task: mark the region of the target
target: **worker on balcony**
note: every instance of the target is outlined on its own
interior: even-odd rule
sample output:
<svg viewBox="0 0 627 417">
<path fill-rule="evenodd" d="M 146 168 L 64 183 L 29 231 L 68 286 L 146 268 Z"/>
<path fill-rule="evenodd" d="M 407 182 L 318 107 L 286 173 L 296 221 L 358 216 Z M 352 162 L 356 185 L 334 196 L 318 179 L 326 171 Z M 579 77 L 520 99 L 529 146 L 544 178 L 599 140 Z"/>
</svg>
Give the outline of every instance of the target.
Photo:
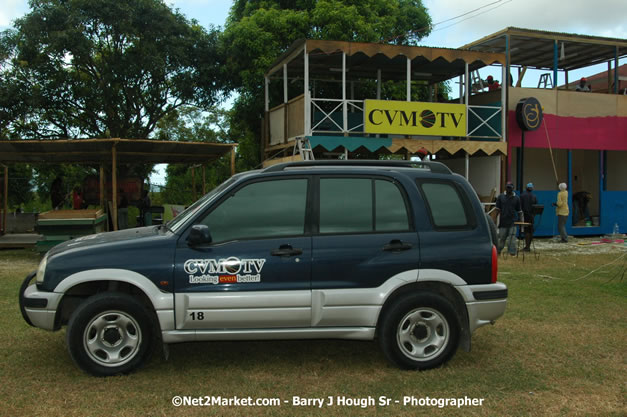
<svg viewBox="0 0 627 417">
<path fill-rule="evenodd" d="M 576 87 L 575 91 L 589 92 L 591 91 L 589 85 L 587 85 L 587 81 L 585 77 L 582 77 L 580 80 L 579 84 Z"/>
<path fill-rule="evenodd" d="M 498 81 L 499 80 L 494 80 L 492 76 L 490 74 L 487 78 L 488 90 L 491 91 L 492 91 L 500 89 L 500 85 Z"/>
</svg>

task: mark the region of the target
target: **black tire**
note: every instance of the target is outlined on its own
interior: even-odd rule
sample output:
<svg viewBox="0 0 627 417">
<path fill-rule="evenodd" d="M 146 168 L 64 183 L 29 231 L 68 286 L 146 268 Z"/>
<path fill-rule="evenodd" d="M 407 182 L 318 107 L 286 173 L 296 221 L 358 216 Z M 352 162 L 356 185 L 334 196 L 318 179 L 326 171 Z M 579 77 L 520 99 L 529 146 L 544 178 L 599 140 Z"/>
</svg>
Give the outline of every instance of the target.
<svg viewBox="0 0 627 417">
<path fill-rule="evenodd" d="M 69 320 L 67 331 L 67 343 L 69 352 L 74 362 L 84 371 L 95 376 L 108 376 L 129 373 L 142 366 L 151 356 L 153 344 L 153 326 L 151 315 L 142 304 L 127 294 L 109 292 L 95 295 L 88 298 L 74 311 Z"/>
<path fill-rule="evenodd" d="M 392 302 L 394 303 L 384 314 L 379 325 L 379 340 L 382 350 L 389 361 L 403 369 L 425 370 L 440 366 L 449 360 L 455 353 L 459 344 L 460 326 L 458 318 L 452 305 L 445 297 L 432 293 L 423 293 L 419 294 L 408 294 Z"/>
<path fill-rule="evenodd" d="M 485 214 L 491 238 L 492 244 L 498 248 L 498 242 L 497 229 L 495 224 L 492 218 L 487 214 Z"/>
</svg>

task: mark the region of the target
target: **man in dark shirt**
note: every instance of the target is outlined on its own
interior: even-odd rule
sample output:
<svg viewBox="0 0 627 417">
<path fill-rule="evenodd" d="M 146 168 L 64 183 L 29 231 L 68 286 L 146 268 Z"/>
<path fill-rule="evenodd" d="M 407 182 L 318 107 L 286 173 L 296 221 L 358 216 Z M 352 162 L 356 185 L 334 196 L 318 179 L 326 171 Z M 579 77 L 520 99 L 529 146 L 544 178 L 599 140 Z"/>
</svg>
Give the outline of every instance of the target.
<svg viewBox="0 0 627 417">
<path fill-rule="evenodd" d="M 574 212 L 573 219 L 573 225 L 576 225 L 580 219 L 584 219 L 588 221 L 592 222 L 592 219 L 590 215 L 588 205 L 591 199 L 591 194 L 586 191 L 579 191 L 573 195 L 572 199 L 573 199 Z"/>
<path fill-rule="evenodd" d="M 534 227 L 534 223 L 533 206 L 537 204 L 537 198 L 533 192 L 533 183 L 529 182 L 526 187 L 526 191 L 522 194 L 520 198 L 521 202 L 521 206 L 523 214 L 523 221 L 530 224 L 530 226 L 525 226 L 524 228 L 525 244 L 524 251 L 530 251 L 530 247 L 533 237 Z"/>
<path fill-rule="evenodd" d="M 497 197 L 496 206 L 497 211 L 500 215 L 498 231 L 498 245 L 497 250 L 500 254 L 506 243 L 507 243 L 509 254 L 513 256 L 516 255 L 516 243 L 515 239 L 516 231 L 514 223 L 518 218 L 519 213 L 521 210 L 520 198 L 514 193 L 514 185 L 509 181 L 506 185 L 506 192 Z"/>
</svg>

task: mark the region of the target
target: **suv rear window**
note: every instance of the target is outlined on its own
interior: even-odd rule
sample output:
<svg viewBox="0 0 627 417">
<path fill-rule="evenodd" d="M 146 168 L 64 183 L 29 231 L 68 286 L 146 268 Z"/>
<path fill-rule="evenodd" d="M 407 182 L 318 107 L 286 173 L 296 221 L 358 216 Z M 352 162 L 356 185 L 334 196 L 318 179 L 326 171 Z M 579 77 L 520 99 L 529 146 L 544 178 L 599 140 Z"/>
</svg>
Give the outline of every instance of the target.
<svg viewBox="0 0 627 417">
<path fill-rule="evenodd" d="M 419 184 L 427 203 L 433 223 L 436 228 L 463 228 L 472 227 L 474 222 L 470 219 L 462 197 L 454 184 L 447 182 L 435 182 L 421 181 Z"/>
</svg>

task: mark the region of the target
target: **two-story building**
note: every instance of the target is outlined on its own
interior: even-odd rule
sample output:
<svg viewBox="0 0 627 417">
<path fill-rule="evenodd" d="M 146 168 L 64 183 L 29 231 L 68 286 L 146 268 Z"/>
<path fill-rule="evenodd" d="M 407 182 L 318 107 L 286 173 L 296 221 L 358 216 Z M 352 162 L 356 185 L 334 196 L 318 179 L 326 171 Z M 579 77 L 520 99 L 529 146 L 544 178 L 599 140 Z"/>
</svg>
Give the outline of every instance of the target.
<svg viewBox="0 0 627 417">
<path fill-rule="evenodd" d="M 505 29 L 462 47 L 479 52 L 498 52 L 506 55 L 506 71 L 516 82 L 507 87 L 507 176 L 520 190 L 529 182 L 533 182 L 539 199 L 546 208 L 536 233 L 540 235 L 556 235 L 555 213 L 550 204 L 556 200 L 557 183 L 565 182 L 568 186 L 570 201 L 570 220 L 567 224 L 568 233 L 574 235 L 598 235 L 612 233 L 616 224 L 621 232 L 627 231 L 627 97 L 624 87 L 627 80 L 621 73 L 620 59 L 627 57 L 627 40 L 601 37 L 512 28 Z M 516 107 L 522 98 L 534 97 L 540 102 L 544 120 L 539 128 L 524 134 L 516 120 Z M 587 222 L 579 212 L 573 196 L 582 191 L 590 192 L 589 210 L 592 220 Z M 531 70 L 543 72 L 535 88 L 522 88 L 525 73 Z M 581 78 L 570 75 L 575 70 L 584 73 L 591 91 L 576 91 L 576 85 Z M 607 71 L 597 75 L 599 64 L 607 65 Z"/>
<path fill-rule="evenodd" d="M 506 122 L 505 91 L 490 92 L 492 99 L 476 103 L 469 75 L 490 64 L 497 64 L 505 68 L 505 55 L 501 53 L 487 53 L 453 49 L 312 40 L 297 41 L 276 61 L 266 75 L 266 113 L 263 143 L 265 165 L 293 159 L 308 158 L 380 159 L 392 154 L 408 159 L 415 155 L 429 154 L 439 160 L 445 160 L 471 179 L 478 193 L 487 196 L 501 186 L 501 161 L 507 153 L 507 144 L 501 126 Z M 442 91 L 447 80 L 459 91 L 459 99 L 449 101 L 450 91 Z M 304 143 L 305 149 L 301 154 L 298 149 Z"/>
<path fill-rule="evenodd" d="M 467 178 L 484 201 L 489 201 L 502 189 L 506 180 L 512 180 L 521 190 L 527 182 L 533 182 L 545 210 L 537 230 L 538 235 L 554 235 L 555 214 L 551 207 L 559 182 L 567 182 L 572 195 L 585 189 L 593 197 L 588 205 L 595 224 L 586 228 L 585 222 L 569 222 L 568 232 L 575 235 L 611 233 L 616 222 L 622 231 L 627 227 L 627 96 L 619 95 L 620 75 L 615 69 L 627 50 L 627 40 L 613 39 L 509 28 L 458 49 L 436 48 L 315 40 L 296 41 L 272 66 L 265 77 L 265 116 L 262 143 L 264 165 L 295 159 L 356 158 L 366 159 L 427 157 L 440 161 Z M 608 61 L 608 91 L 583 93 L 568 89 L 568 71 Z M 525 97 L 535 97 L 543 108 L 544 120 L 538 130 L 527 132 L 524 146 L 515 113 L 518 102 Z M 527 68 L 547 70 L 555 81 L 559 71 L 566 74 L 566 85 L 559 90 L 553 83 L 544 83 L 544 88 L 522 88 L 521 83 Z M 478 73 L 488 66 L 496 67 L 504 83 L 498 88 L 490 88 Z M 510 85 L 512 71 L 518 71 L 517 85 Z"/>
</svg>

